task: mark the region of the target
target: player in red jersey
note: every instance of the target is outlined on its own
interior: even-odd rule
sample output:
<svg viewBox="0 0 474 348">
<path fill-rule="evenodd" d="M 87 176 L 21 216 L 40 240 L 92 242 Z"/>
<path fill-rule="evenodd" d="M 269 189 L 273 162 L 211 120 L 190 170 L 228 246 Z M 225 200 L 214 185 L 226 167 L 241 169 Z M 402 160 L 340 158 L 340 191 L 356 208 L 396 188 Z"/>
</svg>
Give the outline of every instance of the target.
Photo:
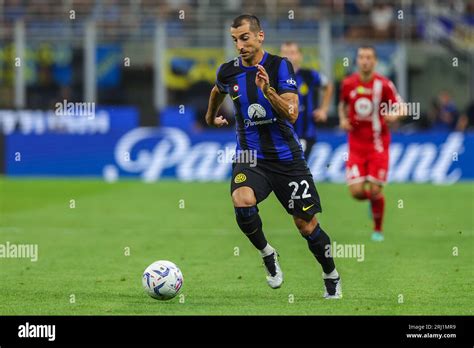
<svg viewBox="0 0 474 348">
<path fill-rule="evenodd" d="M 375 72 L 377 57 L 375 49 L 370 46 L 363 46 L 358 48 L 357 57 L 358 71 L 344 79 L 341 86 L 338 109 L 340 122 L 340 127 L 348 132 L 349 157 L 346 166 L 346 178 L 351 195 L 358 200 L 370 200 L 372 216 L 374 221 L 374 231 L 372 235 L 372 241 L 383 241 L 382 224 L 384 213 L 384 196 L 382 190 L 388 176 L 390 133 L 387 124 L 395 121 L 405 114 L 405 107 L 392 82 L 383 76 Z"/>
</svg>

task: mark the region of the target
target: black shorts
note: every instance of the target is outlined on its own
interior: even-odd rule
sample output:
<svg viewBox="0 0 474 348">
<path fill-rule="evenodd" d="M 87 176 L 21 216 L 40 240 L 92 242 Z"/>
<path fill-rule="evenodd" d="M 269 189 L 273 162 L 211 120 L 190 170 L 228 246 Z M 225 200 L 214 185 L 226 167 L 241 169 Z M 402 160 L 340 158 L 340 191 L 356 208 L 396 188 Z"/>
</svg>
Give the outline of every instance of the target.
<svg viewBox="0 0 474 348">
<path fill-rule="evenodd" d="M 300 138 L 300 142 L 305 144 L 304 149 L 304 155 L 307 161 L 308 161 L 311 151 L 316 142 L 317 141 L 313 138 L 309 138 L 309 137 L 307 138 Z"/>
<path fill-rule="evenodd" d="M 231 186 L 231 194 L 236 188 L 247 186 L 253 189 L 258 204 L 265 199 L 273 191 L 280 202 L 289 214 L 299 217 L 307 221 L 311 220 L 314 215 L 322 211 L 319 196 L 314 183 L 312 175 L 304 160 L 299 160 L 288 162 L 282 162 L 258 160 L 253 168 L 250 163 L 234 163 L 233 166 Z"/>
</svg>

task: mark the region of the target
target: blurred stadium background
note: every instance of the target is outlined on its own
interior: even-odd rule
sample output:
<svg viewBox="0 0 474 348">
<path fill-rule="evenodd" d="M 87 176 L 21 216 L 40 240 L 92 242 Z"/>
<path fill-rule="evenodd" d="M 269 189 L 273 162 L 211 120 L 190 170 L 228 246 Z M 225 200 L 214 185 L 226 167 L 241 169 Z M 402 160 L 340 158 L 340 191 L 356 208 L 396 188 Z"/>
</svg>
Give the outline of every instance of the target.
<svg viewBox="0 0 474 348">
<path fill-rule="evenodd" d="M 283 40 L 296 40 L 303 48 L 304 66 L 318 69 L 334 81 L 336 88 L 328 122 L 320 125 L 319 145 L 314 148 L 310 161 L 316 180 L 343 181 L 343 163 L 337 160 L 344 151 L 345 137 L 337 129 L 337 92 L 341 79 L 354 69 L 355 48 L 363 42 L 376 45 L 379 55 L 379 71 L 392 78 L 404 100 L 419 104 L 421 113 L 419 120 L 413 117 L 398 125 L 392 152 L 392 181 L 449 182 L 474 178 L 474 169 L 464 160 L 474 148 L 471 132 L 474 125 L 474 2 L 458 0 L 395 1 L 363 0 L 268 0 L 259 2 L 242 0 L 227 1 L 201 0 L 88 0 L 38 1 L 0 0 L 0 171 L 8 175 L 47 176 L 105 176 L 110 180 L 128 176 L 140 176 L 151 181 L 166 177 L 188 180 L 223 180 L 230 176 L 230 165 L 215 163 L 217 148 L 233 147 L 234 136 L 231 129 L 227 131 L 208 129 L 203 119 L 218 65 L 236 55 L 228 32 L 231 19 L 242 12 L 254 13 L 261 18 L 266 35 L 266 49 L 276 54 Z M 58 116 L 56 102 L 95 103 L 94 117 Z M 227 102 L 222 112 L 232 120 L 231 104 Z M 446 152 L 459 153 L 459 161 L 455 160 Z M 325 166 L 329 163 L 334 164 L 328 172 Z M 153 130 L 139 127 L 163 127 Z"/>
</svg>

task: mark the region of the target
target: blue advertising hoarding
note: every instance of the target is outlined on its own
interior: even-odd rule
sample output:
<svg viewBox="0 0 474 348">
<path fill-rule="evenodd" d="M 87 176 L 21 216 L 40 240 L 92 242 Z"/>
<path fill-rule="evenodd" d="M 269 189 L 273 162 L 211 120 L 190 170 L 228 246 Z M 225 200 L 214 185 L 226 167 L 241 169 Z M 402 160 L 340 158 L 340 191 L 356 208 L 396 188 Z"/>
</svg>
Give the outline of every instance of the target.
<svg viewBox="0 0 474 348">
<path fill-rule="evenodd" d="M 235 133 L 231 130 L 207 130 L 193 135 L 175 127 L 152 128 L 138 127 L 137 111 L 131 108 L 98 109 L 94 120 L 75 120 L 59 126 L 44 115 L 42 122 L 26 113 L 14 116 L 15 120 L 5 121 L 5 111 L 0 111 L 0 128 L 6 135 L 6 175 L 11 176 L 51 176 L 132 177 L 153 181 L 168 178 L 186 181 L 216 181 L 229 180 L 231 173 L 231 160 L 235 147 Z M 474 134 L 424 132 L 409 134 L 393 134 L 392 138 L 389 181 L 396 182 L 424 182 L 445 184 L 474 179 Z M 346 135 L 338 131 L 320 131 L 318 135 L 319 142 L 315 145 L 309 158 L 308 163 L 316 181 L 344 182 L 347 153 Z"/>
<path fill-rule="evenodd" d="M 0 110 L 0 132 L 5 135 L 5 150 L 6 174 L 12 176 L 95 176 L 102 175 L 103 162 L 111 156 L 116 142 L 130 130 L 138 126 L 138 111 L 132 107 L 98 107 L 92 116 L 57 116 L 53 111 L 7 110 Z"/>
</svg>

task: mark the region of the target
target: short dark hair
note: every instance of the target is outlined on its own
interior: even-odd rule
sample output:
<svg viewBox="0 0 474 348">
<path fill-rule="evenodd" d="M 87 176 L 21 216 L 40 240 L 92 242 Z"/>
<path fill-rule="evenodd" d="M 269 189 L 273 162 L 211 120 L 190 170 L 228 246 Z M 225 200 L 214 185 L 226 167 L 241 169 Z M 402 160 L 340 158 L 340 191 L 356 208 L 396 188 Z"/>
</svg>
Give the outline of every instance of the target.
<svg viewBox="0 0 474 348">
<path fill-rule="evenodd" d="M 262 30 L 260 23 L 260 21 L 255 15 L 247 14 L 242 14 L 235 18 L 234 19 L 230 27 L 237 28 L 245 24 L 242 22 L 246 21 L 249 22 L 250 31 L 256 33 Z"/>
<path fill-rule="evenodd" d="M 374 46 L 370 45 L 362 45 L 360 46 L 359 46 L 357 50 L 362 49 L 371 49 L 373 52 L 376 59 L 377 57 L 377 52 Z"/>
</svg>

